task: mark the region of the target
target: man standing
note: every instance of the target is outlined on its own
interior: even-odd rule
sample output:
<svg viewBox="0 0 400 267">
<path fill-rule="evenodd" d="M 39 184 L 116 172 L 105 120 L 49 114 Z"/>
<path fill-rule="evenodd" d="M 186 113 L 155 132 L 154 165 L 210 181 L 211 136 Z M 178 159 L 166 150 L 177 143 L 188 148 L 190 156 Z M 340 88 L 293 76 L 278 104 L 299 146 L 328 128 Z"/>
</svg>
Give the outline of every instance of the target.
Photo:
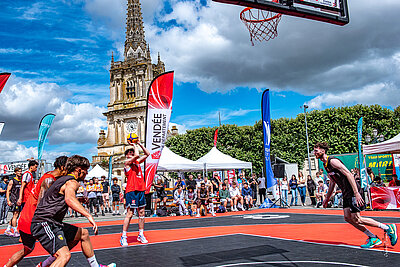
<svg viewBox="0 0 400 267">
<path fill-rule="evenodd" d="M 97 211 L 98 213 L 100 208 L 102 212 L 102 216 L 105 216 L 104 208 L 103 193 L 103 187 L 101 182 L 97 179 L 99 178 L 94 178 L 94 182 L 96 191 L 97 205 Z"/>
<path fill-rule="evenodd" d="M 118 184 L 118 180 L 119 179 L 115 178 L 113 180 L 113 185 L 111 186 L 112 198 L 112 204 L 113 212 L 112 210 L 113 216 L 118 215 L 120 215 L 119 209 L 120 203 L 120 198 L 121 188 Z"/>
<path fill-rule="evenodd" d="M 97 210 L 97 194 L 96 187 L 94 183 L 94 179 L 93 178 L 89 180 L 89 184 L 86 186 L 86 190 L 88 194 L 88 206 L 90 213 L 94 213 L 94 217 L 98 217 Z"/>
<path fill-rule="evenodd" d="M 150 153 L 138 140 L 136 145 L 128 140 L 129 145 L 133 146 L 134 148 L 130 148 L 124 152 L 126 158 L 124 166 L 125 176 L 127 177 L 126 196 L 126 201 L 127 211 L 126 216 L 124 220 L 123 229 L 122 235 L 120 241 L 121 246 L 125 247 L 128 246 L 127 237 L 127 233 L 129 226 L 131 220 L 133 215 L 133 209 L 137 209 L 139 218 L 138 222 L 139 226 L 139 234 L 137 238 L 138 241 L 144 244 L 148 242 L 144 235 L 145 211 L 146 202 L 145 197 L 145 193 L 146 187 L 140 164 L 146 160 Z M 139 155 L 138 145 L 144 153 L 143 157 Z"/>
<path fill-rule="evenodd" d="M 260 204 L 261 204 L 265 201 L 266 197 L 266 190 L 265 181 L 265 177 L 262 177 L 260 174 L 258 180 L 258 184 L 260 199 Z"/>
<path fill-rule="evenodd" d="M 80 242 L 82 251 L 91 267 L 103 267 L 97 262 L 87 229 L 77 227 L 63 222 L 65 216 L 69 207 L 86 217 L 93 226 L 93 231 L 97 236 L 98 230 L 97 225 L 90 213 L 82 206 L 76 197 L 76 193 L 80 185 L 78 181 L 83 181 L 90 166 L 88 159 L 75 155 L 67 159 L 66 168 L 68 175 L 58 178 L 46 192 L 38 205 L 32 220 L 31 230 L 32 234 L 41 244 L 44 249 L 56 258 L 52 266 L 66 266 L 71 257 L 70 250 Z"/>
<path fill-rule="evenodd" d="M 22 260 L 26 256 L 32 252 L 35 246 L 36 239 L 32 236 L 30 228 L 32 219 L 38 203 L 43 196 L 46 190 L 53 184 L 57 177 L 67 174 L 64 171 L 66 162 L 69 157 L 63 156 L 56 158 L 54 164 L 55 170 L 46 173 L 40 178 L 38 182 L 32 190 L 31 193 L 27 199 L 24 209 L 22 210 L 20 218 L 18 222 L 18 228 L 21 238 L 22 243 L 24 247 L 19 251 L 15 253 L 9 260 L 6 266 L 12 267 Z M 52 257 L 48 261 L 53 261 L 56 259 Z"/>
<path fill-rule="evenodd" d="M 38 162 L 34 160 L 30 160 L 28 164 L 28 170 L 23 173 L 22 178 L 21 188 L 19 194 L 19 198 L 17 204 L 17 205 L 21 206 L 21 210 L 22 210 L 35 184 L 34 181 L 33 173 L 36 172 L 38 166 Z"/>
<path fill-rule="evenodd" d="M 9 211 L 13 212 L 13 216 L 5 232 L 5 235 L 9 236 L 18 237 L 20 236 L 17 230 L 17 221 L 20 214 L 21 209 L 21 205 L 18 205 L 18 201 L 20 194 L 22 176 L 22 172 L 21 168 L 18 167 L 14 169 L 15 177 L 12 178 L 8 184 L 6 195 L 7 201 L 8 207 L 9 205 Z M 11 232 L 11 229 L 13 229 L 13 232 Z"/>
<path fill-rule="evenodd" d="M 330 181 L 327 195 L 323 203 L 323 207 L 326 208 L 329 200 L 332 194 L 336 184 L 342 190 L 343 202 L 344 219 L 349 223 L 362 232 L 368 237 L 366 244 L 360 246 L 364 248 L 371 248 L 382 243 L 382 241 L 374 234 L 369 231 L 364 225 L 383 229 L 390 238 L 391 244 L 393 247 L 397 242 L 397 229 L 395 224 L 385 225 L 370 218 L 362 217 L 360 213 L 364 206 L 364 202 L 359 192 L 359 185 L 357 185 L 354 177 L 342 162 L 337 158 L 329 156 L 326 154 L 329 148 L 328 144 L 325 142 L 318 142 L 314 147 L 314 153 L 317 159 L 319 159 L 323 162 L 325 170 L 327 171 Z"/>
<path fill-rule="evenodd" d="M 7 200 L 6 195 L 8 184 L 8 178 L 9 177 L 6 176 L 2 177 L 2 181 L 0 183 L 0 224 L 2 224 L 6 223 L 7 216 L 8 210 Z"/>
<path fill-rule="evenodd" d="M 105 212 L 107 213 L 111 213 L 110 202 L 109 195 L 110 197 L 110 185 L 108 181 L 107 181 L 105 176 L 103 176 L 101 177 L 102 181 L 101 183 L 103 187 L 102 196 L 103 200 L 103 204 L 105 208 Z"/>
</svg>

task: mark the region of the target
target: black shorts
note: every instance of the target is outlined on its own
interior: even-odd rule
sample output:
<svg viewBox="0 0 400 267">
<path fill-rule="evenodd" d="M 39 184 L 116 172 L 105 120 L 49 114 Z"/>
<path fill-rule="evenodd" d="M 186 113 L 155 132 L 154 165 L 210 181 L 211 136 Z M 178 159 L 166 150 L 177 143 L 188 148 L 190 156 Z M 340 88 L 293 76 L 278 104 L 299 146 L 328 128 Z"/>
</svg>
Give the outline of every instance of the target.
<svg viewBox="0 0 400 267">
<path fill-rule="evenodd" d="M 353 198 L 343 198 L 343 209 L 348 208 L 350 208 L 351 213 L 355 213 L 360 212 L 365 209 L 365 205 L 361 206 L 361 207 L 357 205 L 355 197 L 351 197 Z"/>
<path fill-rule="evenodd" d="M 120 202 L 120 196 L 118 195 L 112 195 L 112 201 L 115 202 Z"/>
<path fill-rule="evenodd" d="M 73 241 L 76 235 L 79 228 L 73 225 L 68 224 L 63 222 L 63 226 L 59 226 L 49 222 L 42 222 L 40 223 L 32 223 L 31 228 L 32 235 L 36 238 L 47 252 L 53 255 L 60 249 L 65 246 L 67 246 L 68 242 Z"/>
<path fill-rule="evenodd" d="M 32 251 L 34 249 L 35 245 L 36 239 L 33 235 L 29 234 L 26 233 L 20 230 L 19 232 L 20 234 L 21 240 L 23 245 L 28 248 Z"/>
<path fill-rule="evenodd" d="M 13 204 L 13 205 L 9 207 L 9 212 L 21 212 L 23 207 L 22 205 L 20 206 L 16 205 L 18 204 Z"/>
<path fill-rule="evenodd" d="M 163 200 L 166 196 L 167 198 L 167 194 L 163 191 L 164 192 L 157 192 L 156 195 L 157 199 Z"/>
<path fill-rule="evenodd" d="M 97 204 L 100 205 L 104 205 L 104 203 L 102 195 L 101 196 L 97 196 Z"/>
</svg>

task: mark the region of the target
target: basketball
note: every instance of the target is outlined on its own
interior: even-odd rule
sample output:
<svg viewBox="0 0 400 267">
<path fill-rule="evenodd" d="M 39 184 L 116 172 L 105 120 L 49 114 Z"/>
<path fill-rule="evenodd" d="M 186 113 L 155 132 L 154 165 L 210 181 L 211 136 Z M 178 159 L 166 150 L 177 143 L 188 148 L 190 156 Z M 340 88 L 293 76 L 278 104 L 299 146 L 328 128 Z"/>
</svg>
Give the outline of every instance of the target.
<svg viewBox="0 0 400 267">
<path fill-rule="evenodd" d="M 129 142 L 135 143 L 138 142 L 138 138 L 137 134 L 133 133 L 130 133 L 129 135 L 128 133 L 127 140 Z"/>
</svg>

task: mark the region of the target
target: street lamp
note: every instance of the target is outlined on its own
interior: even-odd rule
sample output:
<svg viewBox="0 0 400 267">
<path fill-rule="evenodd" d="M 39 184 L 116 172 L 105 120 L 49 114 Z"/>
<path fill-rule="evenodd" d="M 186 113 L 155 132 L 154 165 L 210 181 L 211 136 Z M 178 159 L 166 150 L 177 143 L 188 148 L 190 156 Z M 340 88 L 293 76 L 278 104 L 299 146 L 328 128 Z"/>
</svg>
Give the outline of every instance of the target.
<svg viewBox="0 0 400 267">
<path fill-rule="evenodd" d="M 307 153 L 309 169 L 309 174 L 311 177 L 311 163 L 309 151 L 309 143 L 308 134 L 307 121 L 306 117 L 307 113 L 307 110 L 306 109 L 310 107 L 307 105 L 302 105 L 304 106 L 300 106 L 300 108 L 304 108 L 305 118 L 306 135 L 307 147 Z"/>
<path fill-rule="evenodd" d="M 382 134 L 381 133 L 378 137 L 378 131 L 377 129 L 373 129 L 372 132 L 372 138 L 370 135 L 366 135 L 365 138 L 366 143 L 369 144 L 375 144 L 379 142 L 383 142 L 384 140 L 384 135 Z M 379 160 L 379 156 L 377 155 L 378 170 L 378 174 L 379 176 L 381 175 L 380 171 Z"/>
</svg>

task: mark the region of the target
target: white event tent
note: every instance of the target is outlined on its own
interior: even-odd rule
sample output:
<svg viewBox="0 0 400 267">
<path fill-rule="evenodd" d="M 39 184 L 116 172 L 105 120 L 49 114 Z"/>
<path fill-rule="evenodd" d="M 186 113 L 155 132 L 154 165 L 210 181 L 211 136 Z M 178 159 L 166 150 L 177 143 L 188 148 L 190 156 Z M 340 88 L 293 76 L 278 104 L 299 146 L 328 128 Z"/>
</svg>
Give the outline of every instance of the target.
<svg viewBox="0 0 400 267">
<path fill-rule="evenodd" d="M 85 180 L 88 180 L 94 177 L 101 178 L 99 177 L 104 176 L 108 177 L 108 172 L 103 169 L 102 167 L 97 164 L 92 170 L 90 170 L 86 176 Z"/>
<path fill-rule="evenodd" d="M 398 134 L 398 135 L 386 141 L 380 143 L 368 145 L 363 145 L 363 153 L 364 155 L 375 154 L 399 154 L 400 152 L 400 134 Z"/>
<path fill-rule="evenodd" d="M 157 170 L 160 171 L 169 171 L 174 172 L 183 171 L 187 172 L 192 171 L 202 171 L 203 169 L 203 164 L 188 159 L 178 155 L 171 151 L 168 147 L 164 147 L 161 155 Z"/>
<path fill-rule="evenodd" d="M 239 160 L 232 157 L 221 152 L 215 147 L 213 147 L 208 153 L 196 161 L 202 163 L 203 163 L 206 170 L 206 171 L 213 170 L 217 170 L 240 169 L 252 169 L 252 163 Z"/>
</svg>

